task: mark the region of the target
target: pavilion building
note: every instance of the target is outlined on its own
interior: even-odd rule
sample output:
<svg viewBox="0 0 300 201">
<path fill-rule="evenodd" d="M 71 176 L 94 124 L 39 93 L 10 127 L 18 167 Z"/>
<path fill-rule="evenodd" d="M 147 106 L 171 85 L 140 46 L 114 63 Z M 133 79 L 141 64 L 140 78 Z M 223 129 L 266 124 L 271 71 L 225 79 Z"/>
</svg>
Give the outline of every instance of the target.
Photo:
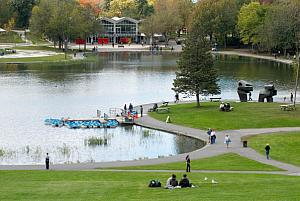
<svg viewBox="0 0 300 201">
<path fill-rule="evenodd" d="M 100 33 L 96 36 L 88 37 L 87 39 L 87 43 L 91 43 L 92 44 L 96 43 L 101 44 L 116 43 L 114 44 L 121 43 L 138 43 L 141 41 L 141 37 L 143 37 L 139 32 L 139 25 L 140 21 L 127 17 L 123 17 L 121 18 L 117 17 L 109 18 L 105 17 L 101 17 L 99 20 L 102 26 L 102 32 Z"/>
</svg>

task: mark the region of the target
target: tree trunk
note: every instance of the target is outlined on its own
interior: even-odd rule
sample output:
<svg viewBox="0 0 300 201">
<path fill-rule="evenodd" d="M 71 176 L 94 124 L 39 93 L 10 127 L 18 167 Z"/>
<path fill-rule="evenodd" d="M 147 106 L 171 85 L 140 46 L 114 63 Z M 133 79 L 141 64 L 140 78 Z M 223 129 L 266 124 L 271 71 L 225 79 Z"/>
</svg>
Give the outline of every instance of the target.
<svg viewBox="0 0 300 201">
<path fill-rule="evenodd" d="M 199 95 L 201 94 L 197 93 L 196 96 L 197 107 L 200 107 L 200 99 Z"/>
<path fill-rule="evenodd" d="M 226 50 L 227 46 L 227 35 L 225 35 L 224 38 L 224 47 Z"/>
<path fill-rule="evenodd" d="M 62 43 L 60 39 L 59 41 L 59 48 L 61 51 L 62 47 Z"/>
</svg>

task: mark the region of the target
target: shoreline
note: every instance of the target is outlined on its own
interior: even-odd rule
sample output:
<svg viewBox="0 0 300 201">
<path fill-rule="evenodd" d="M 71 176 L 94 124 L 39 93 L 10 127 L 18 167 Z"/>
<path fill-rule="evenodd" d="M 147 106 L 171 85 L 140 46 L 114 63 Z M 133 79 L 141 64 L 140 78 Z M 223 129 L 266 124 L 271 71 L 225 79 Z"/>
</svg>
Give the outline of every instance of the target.
<svg viewBox="0 0 300 201">
<path fill-rule="evenodd" d="M 263 55 L 260 55 L 246 52 L 238 51 L 238 49 L 234 50 L 230 50 L 216 51 L 212 52 L 213 55 L 223 55 L 238 56 L 252 58 L 261 59 L 284 64 L 291 65 L 293 64 L 293 60 L 291 60 L 283 58 L 278 57 L 276 60 L 275 57 Z M 100 53 L 121 52 L 152 52 L 149 50 L 150 46 L 139 47 L 133 46 L 117 47 L 113 48 L 109 46 L 106 46 L 102 47 L 100 45 L 98 51 L 93 53 Z M 44 63 L 44 61 L 33 61 L 27 62 L 17 61 L 1 62 L 1 56 L 0 59 L 0 64 L 21 64 L 40 63 Z M 178 48 L 176 48 L 172 51 L 167 49 L 168 50 L 165 49 L 161 51 L 153 51 L 156 53 L 165 53 L 163 52 L 172 53 L 177 53 L 175 54 L 182 52 L 182 50 Z M 16 60 L 21 59 L 33 59 L 33 60 L 39 56 L 33 56 L 31 57 L 22 57 L 16 58 Z M 44 56 L 44 58 L 46 58 L 53 55 L 57 55 L 57 53 L 53 51 L 53 54 L 48 56 Z M 68 61 L 78 60 L 78 59 L 71 58 L 73 59 L 67 60 Z M 52 62 L 60 62 L 62 61 L 57 60 L 58 61 L 49 61 Z M 70 47 L 70 49 L 76 50 L 75 49 L 73 45 L 73 48 Z M 85 61 L 87 59 L 86 58 L 82 59 L 79 59 Z M 73 54 L 69 54 L 70 57 Z M 61 62 L 66 62 L 65 60 Z M 91 48 L 90 46 L 88 50 Z M 163 47 L 165 46 L 160 46 Z M 35 50 L 38 51 L 40 50 Z M 2 58 L 5 59 L 7 58 Z"/>
<path fill-rule="evenodd" d="M 147 115 L 148 109 L 152 107 L 153 103 L 148 104 L 143 104 L 145 115 L 139 118 L 135 124 L 149 128 L 160 130 L 178 135 L 182 135 L 187 137 L 191 137 L 205 142 L 205 146 L 203 147 L 188 153 L 184 153 L 160 158 L 156 158 L 137 160 L 114 161 L 108 162 L 81 163 L 63 164 L 51 164 L 51 170 L 67 170 L 71 171 L 78 170 L 103 170 L 109 168 L 150 165 L 157 165 L 165 163 L 180 162 L 184 163 L 186 154 L 190 154 L 192 160 L 202 159 L 229 153 L 234 153 L 246 158 L 265 164 L 271 165 L 279 168 L 283 170 L 282 174 L 289 175 L 300 175 L 300 167 L 274 160 L 268 160 L 262 155 L 250 148 L 244 148 L 242 142 L 242 138 L 249 135 L 270 134 L 278 132 L 300 131 L 300 127 L 263 128 L 259 128 L 234 130 L 226 130 L 217 132 L 218 139 L 223 139 L 228 132 L 231 132 L 232 143 L 230 149 L 226 148 L 221 140 L 218 140 L 216 144 L 212 145 L 206 143 L 207 137 L 206 131 L 173 124 L 157 120 Z M 44 165 L 0 165 L 0 170 L 44 170 Z M 182 102 L 183 105 L 186 102 Z M 267 170 L 265 173 L 268 174 Z"/>
<path fill-rule="evenodd" d="M 245 52 L 241 52 L 234 50 L 227 50 L 223 51 L 220 51 L 212 52 L 212 54 L 217 55 L 225 55 L 238 56 L 251 58 L 262 59 L 275 62 L 291 65 L 293 64 L 293 60 L 284 59 L 280 58 L 275 59 L 275 57 L 263 55 L 259 55 Z"/>
</svg>

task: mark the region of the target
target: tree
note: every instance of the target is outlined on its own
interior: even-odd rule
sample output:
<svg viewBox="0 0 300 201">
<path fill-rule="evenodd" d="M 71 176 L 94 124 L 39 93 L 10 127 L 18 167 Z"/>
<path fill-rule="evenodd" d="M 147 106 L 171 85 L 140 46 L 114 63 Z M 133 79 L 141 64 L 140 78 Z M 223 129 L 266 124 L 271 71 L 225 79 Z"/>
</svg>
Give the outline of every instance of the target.
<svg viewBox="0 0 300 201">
<path fill-rule="evenodd" d="M 227 40 L 228 36 L 233 37 L 236 33 L 236 27 L 238 11 L 239 8 L 236 0 L 200 0 L 197 4 L 192 15 L 192 22 L 189 26 L 199 26 L 203 27 L 204 32 L 210 37 L 210 42 L 214 39 L 219 42 L 224 44 L 225 49 L 227 45 Z"/>
<path fill-rule="evenodd" d="M 223 44 L 225 48 L 227 47 L 227 43 L 228 35 L 229 35 L 233 36 L 236 31 L 236 27 L 238 11 L 238 8 L 236 3 L 235 0 L 219 0 L 217 4 L 216 21 L 216 36 L 221 43 L 223 43 Z"/>
<path fill-rule="evenodd" d="M 190 33 L 185 43 L 185 47 L 180 57 L 178 64 L 179 72 L 176 72 L 176 78 L 174 81 L 173 86 L 174 86 L 173 90 L 178 93 L 184 93 L 190 95 L 195 95 L 196 97 L 197 106 L 200 107 L 200 95 L 209 93 L 210 94 L 220 94 L 220 89 L 217 83 L 218 79 L 217 71 L 214 67 L 213 60 L 212 56 L 210 52 L 210 44 L 205 35 L 203 31 L 196 31 L 190 30 L 194 33 Z"/>
<path fill-rule="evenodd" d="M 286 54 L 287 50 L 293 48 L 298 50 L 299 46 L 300 21 L 300 2 L 296 0 L 288 0 L 286 1 L 280 1 L 277 3 L 273 3 L 267 11 L 264 23 L 261 27 L 260 32 L 260 39 L 262 44 L 269 50 L 273 49 L 277 49 L 283 50 L 284 54 Z"/>
<path fill-rule="evenodd" d="M 155 33 L 162 33 L 165 38 L 165 39 L 167 43 L 169 38 L 172 34 L 175 35 L 177 30 L 181 29 L 184 26 L 183 21 L 180 16 L 178 8 L 178 2 L 181 0 L 157 0 L 154 5 L 154 14 L 147 18 L 142 23 L 142 27 L 147 27 L 147 23 L 151 23 L 151 30 L 149 33 L 153 33 L 152 31 L 155 31 Z"/>
<path fill-rule="evenodd" d="M 267 9 L 266 5 L 262 5 L 258 2 L 251 2 L 250 4 L 246 4 L 242 7 L 238 16 L 238 23 L 237 23 L 241 39 L 244 44 L 252 44 L 254 45 L 259 43 L 259 37 L 258 39 L 260 25 L 261 26 L 264 22 Z"/>
<path fill-rule="evenodd" d="M 11 19 L 13 16 L 14 18 L 13 13 L 13 12 L 10 6 L 9 1 L 10 0 L 0 0 L 0 28 L 1 28 L 5 25 L 3 24 L 7 24 L 10 18 Z"/>
<path fill-rule="evenodd" d="M 215 0 L 203 0 L 199 2 L 198 2 L 191 16 L 191 19 L 189 24 L 188 29 L 191 29 L 191 27 L 201 27 L 205 34 L 209 36 L 211 42 L 216 32 L 216 21 L 217 1 Z"/>
<path fill-rule="evenodd" d="M 29 25 L 29 21 L 31 14 L 32 9 L 36 3 L 36 0 L 10 0 L 10 5 L 12 9 L 12 10 L 16 12 L 16 27 L 21 28 L 27 28 Z"/>
<path fill-rule="evenodd" d="M 135 0 L 111 0 L 109 3 L 109 9 L 107 13 L 105 15 L 109 17 L 123 17 L 125 11 L 127 11 L 127 14 L 134 11 L 134 15 L 136 15 L 135 11 L 137 6 Z M 129 17 L 133 17 L 131 16 L 126 16 Z M 128 12 L 129 10 L 130 12 Z"/>
<path fill-rule="evenodd" d="M 73 40 L 77 38 L 86 36 L 90 33 L 96 32 L 99 26 L 95 26 L 97 25 L 96 18 L 93 13 L 89 7 L 82 7 L 77 1 L 73 0 L 54 0 L 50 1 L 46 0 L 40 0 L 39 4 L 33 8 L 32 17 L 30 23 L 30 27 L 32 32 L 38 35 L 43 35 L 55 42 L 59 42 L 59 49 L 64 42 L 65 49 L 68 41 Z"/>
</svg>

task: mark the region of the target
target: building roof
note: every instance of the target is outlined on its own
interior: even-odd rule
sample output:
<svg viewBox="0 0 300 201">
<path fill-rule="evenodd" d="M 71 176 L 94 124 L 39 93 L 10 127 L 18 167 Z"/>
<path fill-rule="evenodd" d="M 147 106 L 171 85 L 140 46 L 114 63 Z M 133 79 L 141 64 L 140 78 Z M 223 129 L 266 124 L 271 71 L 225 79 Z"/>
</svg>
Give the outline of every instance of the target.
<svg viewBox="0 0 300 201">
<path fill-rule="evenodd" d="M 118 17 L 109 18 L 105 17 L 102 17 L 99 19 L 108 21 L 112 23 L 117 23 L 122 21 L 127 20 L 131 22 L 136 23 L 136 24 L 140 22 L 139 20 L 136 20 L 132 18 L 128 17 L 120 17 L 122 18 Z"/>
</svg>

